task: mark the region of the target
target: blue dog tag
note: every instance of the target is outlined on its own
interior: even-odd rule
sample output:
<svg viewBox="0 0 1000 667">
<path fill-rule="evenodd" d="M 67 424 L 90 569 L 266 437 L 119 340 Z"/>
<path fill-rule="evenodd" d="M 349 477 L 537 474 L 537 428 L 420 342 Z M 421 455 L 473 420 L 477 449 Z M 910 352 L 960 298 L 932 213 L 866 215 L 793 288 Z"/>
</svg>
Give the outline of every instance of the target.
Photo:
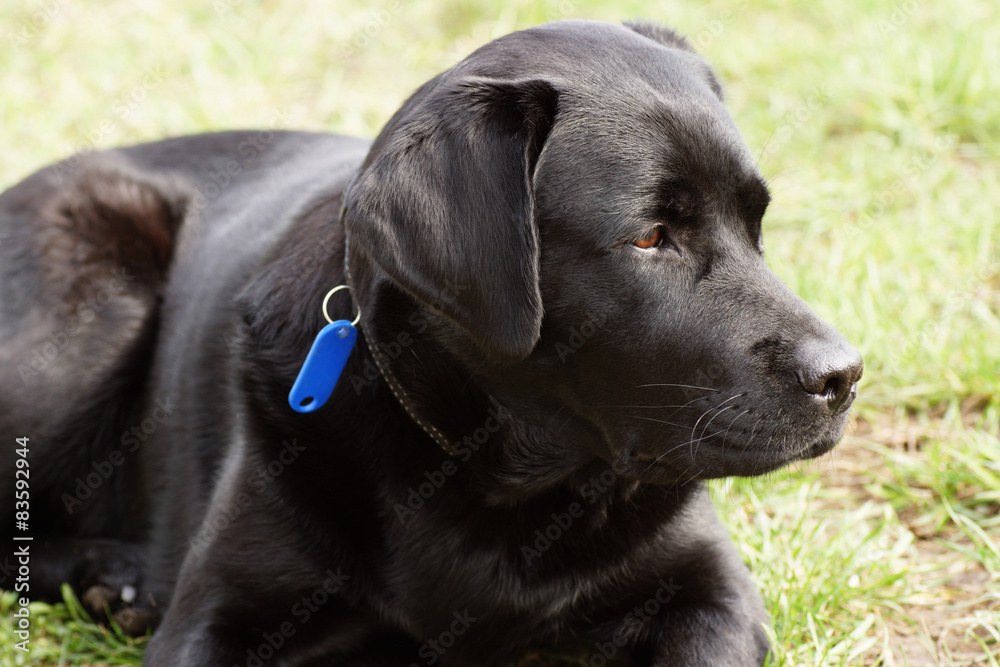
<svg viewBox="0 0 1000 667">
<path fill-rule="evenodd" d="M 336 385 L 356 341 L 357 331 L 350 321 L 339 320 L 325 326 L 317 335 L 289 394 L 289 404 L 296 412 L 307 413 L 317 410 L 328 400 Z"/>
</svg>

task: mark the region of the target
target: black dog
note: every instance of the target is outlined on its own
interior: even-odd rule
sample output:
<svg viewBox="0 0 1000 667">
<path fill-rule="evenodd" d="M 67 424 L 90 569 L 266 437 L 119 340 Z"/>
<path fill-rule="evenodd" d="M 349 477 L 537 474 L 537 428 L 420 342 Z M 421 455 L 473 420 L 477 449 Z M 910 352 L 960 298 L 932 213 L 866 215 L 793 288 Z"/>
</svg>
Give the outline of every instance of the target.
<svg viewBox="0 0 1000 667">
<path fill-rule="evenodd" d="M 31 597 L 57 596 L 59 583 L 69 580 L 95 609 L 106 605 L 132 630 L 158 623 L 146 655 L 148 665 L 497 665 L 536 649 L 583 656 L 587 664 L 759 666 L 767 653 L 762 602 L 710 505 L 701 479 L 762 473 L 828 451 L 841 436 L 863 364 L 857 352 L 770 273 L 763 258 L 759 225 L 770 195 L 725 108 L 712 70 L 681 38 L 664 28 L 566 20 L 500 38 L 417 90 L 373 142 L 306 133 L 236 132 L 182 138 L 72 158 L 33 175 L 0 198 L 0 428 L 0 489 L 6 509 L 15 502 L 15 436 L 30 437 Z M 343 283 L 326 308 L 334 319 L 360 317 L 359 339 L 329 402 L 303 415 L 290 408 L 288 393 L 324 320 L 323 295 Z"/>
</svg>

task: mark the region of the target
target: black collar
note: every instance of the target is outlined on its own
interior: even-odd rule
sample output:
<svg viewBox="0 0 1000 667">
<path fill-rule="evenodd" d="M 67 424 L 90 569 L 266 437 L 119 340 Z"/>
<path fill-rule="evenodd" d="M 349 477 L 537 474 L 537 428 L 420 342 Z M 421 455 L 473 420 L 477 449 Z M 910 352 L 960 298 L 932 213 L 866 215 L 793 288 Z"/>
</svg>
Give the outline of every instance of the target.
<svg viewBox="0 0 1000 667">
<path fill-rule="evenodd" d="M 362 330 L 362 336 L 377 367 L 398 403 L 414 422 L 450 456 L 455 454 L 453 448 L 443 433 L 433 425 L 420 418 L 412 408 L 404 390 L 388 368 L 389 363 L 385 356 L 377 354 L 373 347 L 374 337 L 371 327 L 367 325 L 363 315 L 358 325 Z M 344 221 L 348 205 L 348 196 L 360 174 L 360 170 L 354 174 L 343 194 L 342 204 L 338 218 L 338 224 L 342 227 L 345 241 L 344 248 L 344 265 L 345 277 L 354 306 L 360 312 L 368 313 L 368 310 L 362 311 L 358 293 L 354 288 L 349 262 L 350 252 L 350 237 Z"/>
</svg>

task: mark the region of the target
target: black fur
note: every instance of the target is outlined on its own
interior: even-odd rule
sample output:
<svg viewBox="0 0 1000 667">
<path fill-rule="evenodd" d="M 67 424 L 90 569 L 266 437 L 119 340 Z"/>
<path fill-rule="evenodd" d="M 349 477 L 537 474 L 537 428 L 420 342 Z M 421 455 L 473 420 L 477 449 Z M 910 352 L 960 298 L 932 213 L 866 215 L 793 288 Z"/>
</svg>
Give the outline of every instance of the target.
<svg viewBox="0 0 1000 667">
<path fill-rule="evenodd" d="M 0 494 L 5 508 L 14 506 L 12 437 L 31 437 L 32 597 L 53 597 L 67 579 L 97 608 L 105 604 L 133 629 L 158 623 L 146 656 L 147 665 L 493 665 L 539 650 L 585 655 L 585 664 L 759 666 L 767 653 L 762 602 L 707 499 L 702 479 L 763 473 L 828 450 L 841 436 L 862 364 L 856 352 L 766 269 L 759 239 L 768 191 L 722 102 L 717 78 L 681 36 L 657 25 L 566 21 L 536 27 L 495 40 L 417 90 L 373 142 L 306 133 L 232 132 L 181 138 L 73 158 L 43 170 L 0 196 L 0 430 Z M 328 405 L 306 416 L 290 410 L 286 397 L 314 336 L 325 324 L 319 305 L 329 289 L 347 282 L 328 307 L 337 319 L 362 312 L 358 343 Z M 634 244 L 656 228 L 661 242 L 647 250 Z M 131 585 L 136 600 L 114 599 Z"/>
</svg>

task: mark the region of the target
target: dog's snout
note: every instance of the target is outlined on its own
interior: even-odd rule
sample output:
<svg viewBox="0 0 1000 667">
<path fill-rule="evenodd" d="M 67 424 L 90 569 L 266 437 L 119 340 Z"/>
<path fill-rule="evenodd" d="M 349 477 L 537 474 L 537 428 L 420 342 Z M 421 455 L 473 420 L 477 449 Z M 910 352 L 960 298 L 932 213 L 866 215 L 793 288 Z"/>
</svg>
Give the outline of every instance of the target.
<svg viewBox="0 0 1000 667">
<path fill-rule="evenodd" d="M 849 408 L 857 394 L 857 383 L 863 372 L 863 360 L 858 351 L 842 339 L 834 341 L 824 340 L 813 340 L 799 348 L 797 376 L 799 382 L 812 399 L 822 403 L 833 413 L 841 413 Z"/>
</svg>

